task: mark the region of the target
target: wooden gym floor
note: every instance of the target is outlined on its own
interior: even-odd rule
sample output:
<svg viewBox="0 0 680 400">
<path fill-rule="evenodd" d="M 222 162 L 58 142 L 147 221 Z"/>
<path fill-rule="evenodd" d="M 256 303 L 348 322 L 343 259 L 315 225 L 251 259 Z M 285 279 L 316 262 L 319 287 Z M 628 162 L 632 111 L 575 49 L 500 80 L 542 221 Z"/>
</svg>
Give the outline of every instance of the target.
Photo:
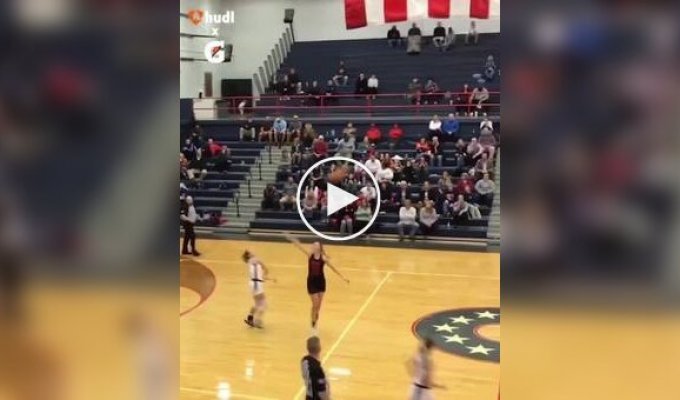
<svg viewBox="0 0 680 400">
<path fill-rule="evenodd" d="M 232 399 L 259 400 L 296 400 L 304 398 L 299 363 L 305 352 L 305 340 L 310 334 L 309 317 L 310 301 L 306 292 L 306 257 L 289 243 L 215 240 L 199 240 L 198 246 L 203 253 L 202 257 L 181 259 L 180 326 L 180 398 L 188 400 L 216 399 L 220 393 Z M 330 382 L 333 399 L 360 400 L 407 399 L 411 380 L 405 369 L 405 361 L 415 352 L 417 340 L 412 331 L 413 322 L 430 314 L 451 309 L 500 306 L 500 256 L 496 253 L 476 253 L 325 245 L 334 264 L 351 281 L 348 286 L 327 268 L 326 273 L 328 285 L 319 324 L 324 369 Z M 476 400 L 494 400 L 497 395 L 500 370 L 498 363 L 471 359 L 440 351 L 434 351 L 435 380 L 447 386 L 447 390 L 434 390 L 435 399 Z M 277 283 L 267 283 L 266 291 L 269 307 L 264 319 L 265 330 L 249 329 L 242 321 L 253 301 L 248 290 L 246 265 L 239 259 L 244 249 L 250 249 L 266 264 Z M 500 325 L 486 325 L 480 335 L 500 341 Z"/>
</svg>

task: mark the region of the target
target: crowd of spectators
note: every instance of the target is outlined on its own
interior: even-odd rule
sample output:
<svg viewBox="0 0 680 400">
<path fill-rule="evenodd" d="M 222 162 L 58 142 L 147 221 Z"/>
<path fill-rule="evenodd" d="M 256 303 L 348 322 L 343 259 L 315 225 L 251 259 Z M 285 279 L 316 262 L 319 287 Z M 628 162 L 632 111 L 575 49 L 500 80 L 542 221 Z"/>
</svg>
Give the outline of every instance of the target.
<svg viewBox="0 0 680 400">
<path fill-rule="evenodd" d="M 203 179 L 207 176 L 208 170 L 219 172 L 226 172 L 231 165 L 231 153 L 229 148 L 225 145 L 221 145 L 211 138 L 205 140 L 202 129 L 197 125 L 193 128 L 190 136 L 186 138 L 179 154 L 180 160 L 180 179 L 188 181 L 188 187 L 200 187 Z"/>
<path fill-rule="evenodd" d="M 423 37 L 423 33 L 416 23 L 413 23 L 407 32 L 407 36 L 405 41 L 396 25 L 392 26 L 387 33 L 387 41 L 389 46 L 395 48 L 401 47 L 406 43 L 406 50 L 408 55 L 416 55 L 421 53 L 424 42 Z M 442 52 L 453 49 L 456 45 L 456 34 L 453 27 L 445 28 L 440 21 L 432 31 L 432 45 Z M 479 34 L 476 26 L 476 22 L 472 20 L 466 33 L 464 39 L 465 46 L 472 45 L 477 45 L 479 42 Z"/>
</svg>

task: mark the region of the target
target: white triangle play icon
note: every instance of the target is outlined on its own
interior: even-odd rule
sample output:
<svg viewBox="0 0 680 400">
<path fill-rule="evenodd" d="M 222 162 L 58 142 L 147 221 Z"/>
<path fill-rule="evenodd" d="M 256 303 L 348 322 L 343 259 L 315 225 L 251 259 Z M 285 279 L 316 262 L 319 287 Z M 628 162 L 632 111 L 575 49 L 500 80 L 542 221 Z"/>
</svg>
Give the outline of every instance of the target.
<svg viewBox="0 0 680 400">
<path fill-rule="evenodd" d="M 327 217 L 334 213 L 348 205 L 356 201 L 358 197 L 333 185 L 329 183 L 327 185 L 328 190 L 327 205 Z"/>
</svg>

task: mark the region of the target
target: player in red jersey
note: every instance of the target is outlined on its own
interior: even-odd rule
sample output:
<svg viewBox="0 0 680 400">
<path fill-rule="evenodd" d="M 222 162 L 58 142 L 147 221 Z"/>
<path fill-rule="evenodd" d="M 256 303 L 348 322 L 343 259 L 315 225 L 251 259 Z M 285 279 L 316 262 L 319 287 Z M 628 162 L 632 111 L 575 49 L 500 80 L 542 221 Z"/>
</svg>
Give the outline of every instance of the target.
<svg viewBox="0 0 680 400">
<path fill-rule="evenodd" d="M 330 262 L 328 255 L 324 251 L 321 242 L 314 242 L 311 246 L 311 250 L 307 251 L 296 238 L 287 233 L 284 236 L 301 251 L 308 256 L 308 265 L 307 290 L 312 303 L 311 316 L 311 325 L 313 330 L 316 330 L 323 298 L 326 288 L 326 282 L 324 272 L 324 266 L 327 265 L 348 284 L 349 280 L 342 275 Z"/>
</svg>

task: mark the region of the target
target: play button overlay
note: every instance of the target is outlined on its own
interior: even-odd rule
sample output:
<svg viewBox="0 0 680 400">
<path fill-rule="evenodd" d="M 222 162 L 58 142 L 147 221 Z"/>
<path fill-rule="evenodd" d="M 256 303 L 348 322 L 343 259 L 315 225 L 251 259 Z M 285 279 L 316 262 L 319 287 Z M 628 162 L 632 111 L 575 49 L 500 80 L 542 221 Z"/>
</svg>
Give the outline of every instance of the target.
<svg viewBox="0 0 680 400">
<path fill-rule="evenodd" d="M 352 159 L 344 157 L 330 157 L 316 163 L 306 171 L 300 180 L 297 191 L 297 209 L 301 219 L 308 229 L 321 238 L 332 241 L 342 241 L 354 239 L 365 233 L 375 221 L 379 213 L 380 195 L 378 183 L 375 177 L 364 164 Z M 371 217 L 367 224 L 358 231 L 344 236 L 340 234 L 339 230 L 340 219 L 344 216 L 343 209 L 348 206 L 354 205 L 358 207 L 358 202 L 362 200 L 361 189 L 366 186 L 372 186 L 374 190 L 376 207 L 372 211 Z M 345 166 L 355 171 L 362 170 L 365 184 L 356 185 L 354 190 L 346 189 L 344 182 L 327 182 L 328 175 L 334 165 L 336 169 Z M 305 213 L 305 205 L 308 192 L 316 193 L 312 196 L 326 199 L 326 208 L 322 214 L 317 206 L 308 218 Z M 353 178 L 358 174 L 349 173 L 346 179 Z M 358 223 L 355 219 L 354 227 Z"/>
<path fill-rule="evenodd" d="M 360 198 L 352 194 L 339 188 L 331 183 L 327 183 L 327 210 L 326 214 L 329 216 L 335 213 L 348 205 L 352 204 Z"/>
</svg>

